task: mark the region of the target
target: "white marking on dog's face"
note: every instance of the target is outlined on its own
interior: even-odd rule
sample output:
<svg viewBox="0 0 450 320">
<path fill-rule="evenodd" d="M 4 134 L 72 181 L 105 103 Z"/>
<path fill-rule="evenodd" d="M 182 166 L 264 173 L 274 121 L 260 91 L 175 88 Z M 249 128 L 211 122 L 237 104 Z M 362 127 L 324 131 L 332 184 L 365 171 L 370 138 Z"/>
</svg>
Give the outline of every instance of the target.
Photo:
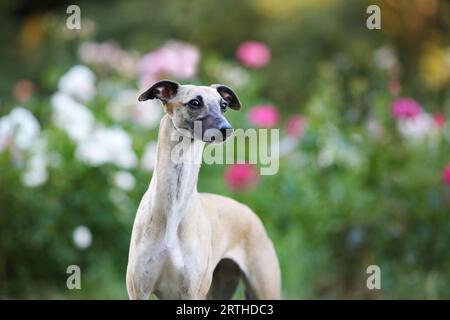
<svg viewBox="0 0 450 320">
<path fill-rule="evenodd" d="M 206 86 L 182 85 L 168 80 L 164 80 L 156 83 L 139 97 L 139 101 L 156 98 L 162 101 L 168 114 L 169 114 L 176 129 L 184 135 L 192 139 L 197 139 L 206 142 L 222 142 L 231 135 L 233 130 L 230 124 L 224 115 L 228 108 L 238 110 L 240 106 L 239 100 L 233 91 L 228 87 L 221 85 L 215 85 L 211 87 Z"/>
</svg>

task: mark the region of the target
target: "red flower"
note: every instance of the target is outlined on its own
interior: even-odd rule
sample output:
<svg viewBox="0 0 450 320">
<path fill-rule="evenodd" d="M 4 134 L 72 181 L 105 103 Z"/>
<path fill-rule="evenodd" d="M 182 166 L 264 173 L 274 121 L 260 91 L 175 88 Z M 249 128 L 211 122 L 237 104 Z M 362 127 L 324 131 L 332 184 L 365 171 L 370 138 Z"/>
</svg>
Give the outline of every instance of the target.
<svg viewBox="0 0 450 320">
<path fill-rule="evenodd" d="M 252 189 L 256 184 L 258 180 L 258 174 L 256 166 L 251 164 L 233 164 L 226 169 L 225 174 L 225 179 L 228 185 L 231 189 L 235 191 L 246 190 Z"/>
<path fill-rule="evenodd" d="M 402 97 L 395 100 L 392 105 L 392 113 L 395 118 L 400 119 L 410 118 L 414 118 L 421 113 L 422 113 L 422 108 L 419 103 L 415 100 L 411 98 L 406 97 Z"/>
<path fill-rule="evenodd" d="M 237 50 L 236 55 L 238 60 L 245 66 L 252 68 L 259 68 L 263 67 L 268 64 L 271 58 L 271 54 L 270 50 L 267 45 L 261 42 L 253 41 L 248 41 L 242 43 Z"/>
<path fill-rule="evenodd" d="M 287 121 L 285 125 L 285 130 L 287 134 L 287 135 L 291 136 L 295 138 L 300 138 L 303 134 L 305 130 L 306 126 L 306 120 L 304 117 L 297 115 L 293 116 L 291 116 Z"/>
<path fill-rule="evenodd" d="M 443 181 L 446 185 L 450 185 L 450 164 L 448 165 L 444 168 L 444 169 L 442 177 Z"/>
<path fill-rule="evenodd" d="M 279 120 L 279 114 L 277 110 L 274 106 L 270 105 L 260 105 L 253 107 L 250 111 L 248 115 L 249 122 L 254 125 L 259 127 L 266 128 L 270 128 L 276 126 Z"/>
<path fill-rule="evenodd" d="M 445 115 L 442 113 L 435 113 L 434 115 L 433 113 L 433 118 L 434 122 L 437 126 L 438 128 L 442 128 L 444 127 L 446 122 Z"/>
</svg>

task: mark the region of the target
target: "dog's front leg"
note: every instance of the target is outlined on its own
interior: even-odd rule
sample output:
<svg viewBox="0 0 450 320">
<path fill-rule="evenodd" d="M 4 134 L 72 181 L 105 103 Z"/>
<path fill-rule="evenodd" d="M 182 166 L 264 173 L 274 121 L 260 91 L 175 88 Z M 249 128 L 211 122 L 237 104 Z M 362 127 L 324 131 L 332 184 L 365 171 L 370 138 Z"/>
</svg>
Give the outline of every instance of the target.
<svg viewBox="0 0 450 320">
<path fill-rule="evenodd" d="M 128 270 L 127 272 L 126 283 L 128 293 L 130 300 L 144 300 L 148 299 L 151 293 L 153 292 L 154 282 L 148 275 L 135 273 Z"/>
<path fill-rule="evenodd" d="M 144 300 L 148 299 L 150 295 L 153 291 L 156 280 L 157 272 L 156 274 L 157 268 L 154 261 L 150 261 L 141 255 L 134 255 L 129 261 L 127 268 L 126 280 L 126 284 L 128 293 L 130 299 L 135 300 Z"/>
<path fill-rule="evenodd" d="M 209 266 L 205 266 L 202 268 L 203 272 L 194 272 L 190 274 L 190 280 L 188 285 L 183 288 L 185 290 L 181 290 L 181 300 L 205 300 L 208 298 L 208 294 L 211 286 L 212 280 L 212 273 L 213 269 Z"/>
</svg>

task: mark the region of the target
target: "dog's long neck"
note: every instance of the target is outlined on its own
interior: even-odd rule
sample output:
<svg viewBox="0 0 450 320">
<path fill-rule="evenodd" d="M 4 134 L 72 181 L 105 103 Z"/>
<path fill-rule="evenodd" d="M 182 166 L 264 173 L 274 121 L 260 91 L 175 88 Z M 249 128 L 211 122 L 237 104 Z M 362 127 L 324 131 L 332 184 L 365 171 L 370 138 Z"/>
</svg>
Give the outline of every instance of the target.
<svg viewBox="0 0 450 320">
<path fill-rule="evenodd" d="M 183 136 L 176 130 L 170 117 L 166 114 L 161 120 L 158 138 L 155 168 L 149 189 L 151 196 L 151 214 L 165 225 L 165 242 L 169 246 L 173 241 L 180 223 L 185 215 L 193 197 L 197 192 L 196 186 L 201 162 L 204 143 L 197 140 L 192 140 Z M 181 142 L 177 140 L 183 137 Z"/>
</svg>

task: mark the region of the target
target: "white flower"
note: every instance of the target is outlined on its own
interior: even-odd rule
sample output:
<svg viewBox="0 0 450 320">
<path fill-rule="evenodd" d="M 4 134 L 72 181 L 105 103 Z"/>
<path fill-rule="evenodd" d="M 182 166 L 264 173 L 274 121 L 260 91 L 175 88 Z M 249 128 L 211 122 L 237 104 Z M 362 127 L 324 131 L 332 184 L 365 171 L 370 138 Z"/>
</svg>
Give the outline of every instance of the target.
<svg viewBox="0 0 450 320">
<path fill-rule="evenodd" d="M 108 111 L 110 115 L 113 119 L 117 121 L 121 121 L 126 120 L 130 118 L 131 111 L 133 107 L 137 104 L 137 98 L 139 95 L 137 91 L 129 89 L 130 90 L 124 90 L 119 93 L 110 103 L 108 107 Z"/>
<path fill-rule="evenodd" d="M 40 134 L 40 125 L 36 119 L 30 111 L 22 107 L 15 107 L 9 114 L 1 118 L 0 119 L 0 152 L 12 143 L 19 149 L 24 150 L 31 148 Z"/>
<path fill-rule="evenodd" d="M 76 142 L 80 142 L 88 137 L 91 133 L 95 125 L 95 118 L 91 111 L 85 106 L 77 102 L 64 92 L 57 92 L 52 96 L 51 101 L 53 109 L 53 121 L 57 127 L 63 130 L 68 134 L 70 138 Z"/>
<path fill-rule="evenodd" d="M 337 137 L 328 138 L 319 154 L 317 160 L 318 167 L 325 168 L 330 166 L 336 163 L 344 166 L 351 169 L 356 169 L 361 168 L 365 160 L 362 154 L 358 151 L 357 147 L 347 142 L 341 138 Z"/>
<path fill-rule="evenodd" d="M 111 103 L 108 108 L 110 114 L 113 119 L 117 121 L 121 121 L 129 119 L 146 129 L 153 129 L 158 125 L 163 112 L 161 104 L 156 100 L 149 100 L 142 102 L 138 102 L 137 98 L 139 95 L 138 91 L 132 90 L 125 90 L 120 93 Z"/>
<path fill-rule="evenodd" d="M 246 70 L 238 66 L 226 63 L 219 63 L 214 70 L 214 75 L 222 82 L 226 83 L 235 88 L 239 88 L 246 84 L 249 80 L 249 75 Z"/>
<path fill-rule="evenodd" d="M 118 187 L 124 190 L 129 191 L 133 189 L 135 185 L 135 179 L 133 175 L 130 172 L 126 171 L 119 171 L 114 174 L 114 184 Z"/>
<path fill-rule="evenodd" d="M 414 142 L 418 142 L 427 137 L 429 137 L 438 132 L 431 115 L 424 112 L 412 118 L 400 119 L 397 124 L 400 134 L 405 138 L 410 140 Z"/>
<path fill-rule="evenodd" d="M 396 67 L 398 62 L 397 59 L 395 52 L 392 48 L 385 46 L 378 48 L 374 53 L 374 61 L 377 67 L 384 70 L 388 70 L 392 69 Z"/>
<path fill-rule="evenodd" d="M 87 101 L 91 99 L 96 93 L 95 82 L 95 75 L 90 69 L 85 66 L 81 65 L 76 65 L 60 78 L 58 85 L 59 90 L 81 101 Z"/>
<path fill-rule="evenodd" d="M 141 160 L 141 168 L 146 171 L 153 171 L 155 166 L 156 160 L 156 156 L 157 144 L 154 142 L 150 142 L 146 145 L 145 150 L 143 156 Z"/>
<path fill-rule="evenodd" d="M 137 158 L 132 148 L 132 144 L 130 136 L 123 130 L 119 128 L 100 128 L 95 130 L 93 134 L 85 140 L 80 143 L 77 148 L 76 153 L 77 158 L 82 161 L 91 165 L 96 166 L 108 163 L 112 163 L 122 168 L 128 169 L 136 166 Z"/>
<path fill-rule="evenodd" d="M 21 151 L 28 151 L 29 153 L 21 179 L 23 184 L 28 187 L 36 187 L 45 183 L 48 180 L 46 153 L 46 145 L 40 136 L 40 125 L 30 111 L 21 107 L 16 107 L 7 115 L 0 119 L 0 151 L 12 144 Z"/>
<path fill-rule="evenodd" d="M 108 146 L 101 141 L 97 136 L 82 142 L 78 146 L 76 150 L 76 156 L 80 161 L 88 164 L 94 166 L 98 166 L 112 161 L 110 153 Z"/>
<path fill-rule="evenodd" d="M 37 187 L 42 185 L 48 180 L 47 163 L 46 150 L 47 150 L 45 142 L 43 140 L 39 140 L 32 148 L 30 157 L 27 161 L 25 169 L 21 177 L 22 182 L 25 186 L 30 187 Z"/>
<path fill-rule="evenodd" d="M 323 168 L 331 166 L 335 161 L 335 150 L 328 143 L 320 152 L 318 155 L 317 162 L 318 167 Z"/>
<path fill-rule="evenodd" d="M 384 131 L 383 125 L 376 119 L 374 118 L 370 118 L 366 126 L 368 132 L 370 136 L 376 139 L 380 139 L 383 137 Z"/>
<path fill-rule="evenodd" d="M 160 102 L 156 100 L 148 100 L 143 102 L 136 104 L 132 111 L 132 119 L 134 122 L 147 129 L 152 129 L 156 127 L 159 123 L 162 115 L 162 106 Z"/>
<path fill-rule="evenodd" d="M 77 227 L 76 227 L 73 233 L 73 240 L 76 246 L 80 249 L 84 249 L 89 248 L 92 242 L 92 235 L 90 229 L 87 227 L 82 225 Z"/>
</svg>

